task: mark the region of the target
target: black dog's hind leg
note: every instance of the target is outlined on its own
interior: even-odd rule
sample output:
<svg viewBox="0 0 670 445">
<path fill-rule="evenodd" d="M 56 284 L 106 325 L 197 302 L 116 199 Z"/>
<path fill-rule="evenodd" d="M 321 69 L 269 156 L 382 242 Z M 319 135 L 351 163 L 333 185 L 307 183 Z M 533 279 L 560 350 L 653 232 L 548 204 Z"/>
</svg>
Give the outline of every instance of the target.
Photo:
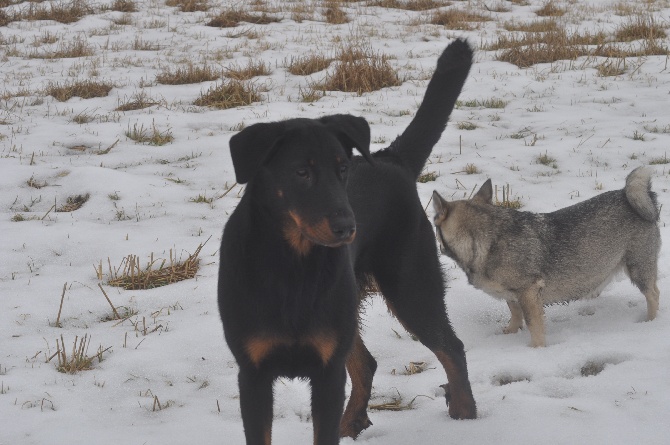
<svg viewBox="0 0 670 445">
<path fill-rule="evenodd" d="M 457 419 L 476 419 L 476 406 L 469 381 L 464 346 L 453 330 L 448 318 L 444 301 L 444 285 L 439 261 L 432 233 L 428 227 L 424 227 L 418 237 L 399 247 L 398 251 L 379 256 L 380 260 L 373 273 L 391 311 L 408 331 L 416 336 L 420 342 L 431 350 L 445 369 L 449 383 L 445 389 L 450 417 Z"/>
<path fill-rule="evenodd" d="M 339 444 L 340 435 L 339 431 L 342 412 L 344 405 L 345 394 L 346 372 L 344 363 L 332 363 L 311 375 L 310 379 L 312 392 L 311 398 L 315 445 L 335 445 Z"/>
<path fill-rule="evenodd" d="M 377 368 L 377 363 L 364 344 L 360 336 L 360 331 L 357 331 L 353 346 L 346 364 L 347 370 L 351 379 L 352 388 L 349 400 L 341 422 L 340 433 L 342 437 L 350 437 L 355 438 L 365 429 L 372 425 L 367 413 L 367 408 L 371 393 L 372 383 L 375 372 Z"/>
<path fill-rule="evenodd" d="M 271 445 L 271 437 L 273 413 L 273 379 L 270 375 L 250 370 L 240 370 L 238 378 L 240 393 L 240 401 L 241 411 L 246 440 L 246 445 Z"/>
</svg>

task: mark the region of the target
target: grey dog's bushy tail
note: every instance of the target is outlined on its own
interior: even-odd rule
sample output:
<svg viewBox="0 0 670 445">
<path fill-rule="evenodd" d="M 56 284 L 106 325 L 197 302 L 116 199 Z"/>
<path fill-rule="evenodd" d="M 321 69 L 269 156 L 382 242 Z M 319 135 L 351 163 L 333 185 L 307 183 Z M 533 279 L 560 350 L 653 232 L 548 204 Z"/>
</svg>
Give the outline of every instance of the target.
<svg viewBox="0 0 670 445">
<path fill-rule="evenodd" d="M 438 60 L 435 72 L 427 87 L 423 101 L 412 121 L 402 134 L 395 139 L 385 151 L 399 157 L 410 170 L 416 179 L 419 176 L 434 146 L 438 141 L 447 124 L 450 115 L 467 77 L 472 64 L 473 50 L 465 40 L 457 39 L 446 48 Z"/>
<path fill-rule="evenodd" d="M 626 184 L 624 189 L 627 200 L 639 216 L 648 221 L 655 222 L 659 219 L 659 212 L 657 204 L 656 194 L 651 191 L 651 184 L 652 170 L 644 167 L 638 167 L 629 174 L 626 179 Z"/>
</svg>

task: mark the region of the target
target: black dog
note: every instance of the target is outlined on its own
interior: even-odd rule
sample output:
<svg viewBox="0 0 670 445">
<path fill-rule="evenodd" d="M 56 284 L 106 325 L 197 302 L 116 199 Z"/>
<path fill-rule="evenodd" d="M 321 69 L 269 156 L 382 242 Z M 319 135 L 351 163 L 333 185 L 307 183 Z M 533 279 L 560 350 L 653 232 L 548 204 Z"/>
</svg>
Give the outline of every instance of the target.
<svg viewBox="0 0 670 445">
<path fill-rule="evenodd" d="M 312 390 L 312 409 L 315 444 L 337 444 L 340 436 L 355 437 L 371 424 L 366 414 L 376 362 L 362 342 L 358 329 L 358 310 L 365 286 L 373 278 L 394 315 L 433 352 L 444 367 L 450 384 L 446 391 L 450 415 L 455 418 L 476 418 L 476 409 L 469 382 L 463 345 L 450 326 L 443 299 L 445 289 L 432 228 L 420 204 L 415 183 L 435 143 L 439 140 L 472 64 L 472 51 L 465 41 L 456 40 L 443 52 L 419 110 L 408 128 L 388 148 L 369 155 L 370 129 L 364 118 L 338 114 L 317 119 L 297 119 L 252 125 L 230 138 L 231 153 L 238 183 L 248 183 L 245 194 L 227 222 L 222 239 L 218 296 L 225 338 L 239 366 L 240 403 L 247 444 L 270 444 L 273 409 L 273 380 L 280 376 L 310 378 Z M 347 366 L 352 382 L 352 393 L 343 416 Z M 354 146 L 364 157 L 351 157 Z"/>
</svg>

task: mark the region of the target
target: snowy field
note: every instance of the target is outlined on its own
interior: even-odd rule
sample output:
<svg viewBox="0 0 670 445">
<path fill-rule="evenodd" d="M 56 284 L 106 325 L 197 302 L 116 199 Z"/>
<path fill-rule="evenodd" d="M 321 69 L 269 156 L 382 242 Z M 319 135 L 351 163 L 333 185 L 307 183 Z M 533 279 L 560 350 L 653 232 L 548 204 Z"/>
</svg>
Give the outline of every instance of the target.
<svg viewBox="0 0 670 445">
<path fill-rule="evenodd" d="M 670 314 L 668 310 L 670 238 L 670 72 L 668 64 L 670 5 L 669 1 L 570 0 L 551 3 L 566 14 L 540 18 L 536 12 L 547 3 L 541 0 L 444 2 L 439 11 L 462 10 L 488 18 L 451 27 L 429 23 L 435 12 L 371 6 L 374 2 L 257 2 L 205 1 L 206 11 L 184 12 L 159 0 L 135 0 L 135 12 L 114 11 L 110 0 L 94 0 L 80 19 L 66 25 L 52 20 L 10 20 L 0 28 L 0 414 L 0 444 L 243 444 L 235 363 L 224 342 L 216 302 L 218 249 L 222 228 L 244 190 L 236 185 L 227 140 L 244 125 L 278 119 L 348 113 L 365 117 L 371 126 L 374 151 L 387 145 L 405 128 L 418 106 L 439 53 L 455 37 L 466 37 L 479 50 L 459 103 L 425 170 L 437 179 L 416 186 L 431 218 L 429 202 L 433 189 L 450 199 L 466 197 L 489 177 L 526 211 L 548 212 L 623 186 L 626 175 L 636 166 L 653 164 L 653 187 L 661 204 L 660 311 L 656 320 L 647 323 L 644 296 L 625 279 L 613 282 L 597 299 L 547 307 L 547 348 L 532 349 L 527 328 L 512 336 L 501 333 L 509 317 L 507 305 L 469 286 L 464 274 L 447 258 L 442 259 L 448 278 L 447 305 L 454 328 L 466 346 L 470 377 L 479 413 L 477 421 L 450 420 L 439 385 L 447 382 L 439 362 L 389 315 L 380 297 L 373 298 L 366 312 L 364 339 L 379 363 L 371 405 L 395 403 L 405 410 L 370 410 L 373 425 L 355 442 L 365 444 L 670 444 Z M 624 58 L 596 55 L 597 45 L 586 46 L 589 53 L 567 60 L 522 67 L 497 59 L 503 51 L 491 49 L 502 37 L 524 36 L 511 25 L 552 19 L 569 33 L 603 33 L 611 43 L 623 25 L 636 21 L 653 24 L 666 55 L 639 54 Z M 333 58 L 340 48 L 353 46 L 386 55 L 403 84 L 363 94 L 328 91 L 314 102 L 305 94 L 334 71 L 337 63 L 307 76 L 289 74 L 288 67 L 295 58 L 316 54 Z M 180 85 L 161 84 L 156 78 L 179 68 L 206 67 L 224 75 L 251 62 L 265 65 L 267 73 L 251 80 L 261 99 L 249 105 L 225 109 L 194 105 L 195 101 L 226 78 Z M 151 290 L 125 290 L 108 285 L 109 271 L 133 253 L 142 261 L 184 259 L 203 243 L 197 277 Z M 275 384 L 274 442 L 280 444 L 312 443 L 308 385 L 282 379 Z M 229 5 L 282 19 L 273 23 L 222 28 L 205 25 Z M 58 372 L 57 340 L 70 355 L 75 339 L 88 338 L 91 369 L 73 374 Z M 112 84 L 108 95 L 58 100 L 46 91 L 78 80 Z M 0 18 L 15 17 L 42 4 L 4 1 Z M 346 13 L 347 24 L 326 23 L 328 7 Z M 616 44 L 631 51 L 648 43 L 638 40 Z M 149 107 L 125 111 L 122 106 L 144 100 Z M 117 321 L 99 283 L 123 319 Z M 78 200 L 87 202 L 74 211 L 60 211 Z M 140 135 L 157 136 L 164 144 L 140 140 Z M 416 362 L 424 372 L 409 373 Z M 81 44 L 81 55 L 67 52 Z"/>
</svg>

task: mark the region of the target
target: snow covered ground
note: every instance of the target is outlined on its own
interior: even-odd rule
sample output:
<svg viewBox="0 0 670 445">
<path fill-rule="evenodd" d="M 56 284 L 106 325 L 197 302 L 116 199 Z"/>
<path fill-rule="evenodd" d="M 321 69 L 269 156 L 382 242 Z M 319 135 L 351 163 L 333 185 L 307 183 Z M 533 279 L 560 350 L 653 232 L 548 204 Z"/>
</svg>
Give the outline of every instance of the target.
<svg viewBox="0 0 670 445">
<path fill-rule="evenodd" d="M 466 37 L 478 48 L 496 41 L 505 22 L 534 20 L 544 1 L 456 2 L 441 9 L 459 8 L 492 17 L 472 30 L 456 31 L 425 23 L 428 13 L 365 6 L 363 2 L 339 4 L 351 22 L 339 25 L 325 24 L 323 2 L 267 2 L 282 22 L 225 29 L 203 26 L 229 0 L 211 1 L 211 11 L 186 13 L 155 0 L 139 0 L 132 14 L 103 9 L 108 1 L 90 3 L 97 12 L 67 26 L 53 21 L 19 21 L 0 28 L 0 234 L 0 444 L 243 444 L 235 363 L 224 342 L 216 304 L 218 245 L 223 226 L 243 191 L 235 182 L 227 141 L 241 126 L 263 121 L 351 112 L 370 121 L 374 150 L 386 146 L 411 120 L 440 51 L 455 37 Z M 412 339 L 388 313 L 380 297 L 374 298 L 366 313 L 365 341 L 380 365 L 374 383 L 372 405 L 395 401 L 411 409 L 370 412 L 373 425 L 355 442 L 367 444 L 447 443 L 670 444 L 670 316 L 667 308 L 670 250 L 667 241 L 660 253 L 661 308 L 656 320 L 644 323 L 645 299 L 626 279 L 613 282 L 598 299 L 547 308 L 547 348 L 530 349 L 528 330 L 508 336 L 500 333 L 509 316 L 506 305 L 469 286 L 463 273 L 445 258 L 449 289 L 445 297 L 455 330 L 466 345 L 470 376 L 480 419 L 458 422 L 448 417 L 440 387 L 447 379 L 433 354 Z M 623 186 L 628 171 L 656 161 L 653 187 L 662 206 L 660 228 L 664 240 L 670 236 L 670 164 L 661 163 L 670 150 L 670 74 L 667 56 L 629 57 L 621 75 L 601 77 L 595 67 L 606 59 L 590 57 L 523 68 L 496 60 L 496 51 L 479 51 L 457 108 L 425 171 L 437 173 L 436 181 L 417 184 L 424 206 L 435 188 L 445 197 L 462 198 L 489 177 L 499 189 L 506 185 L 527 211 L 548 212 Z M 330 92 L 314 103 L 301 102 L 301 93 L 313 82 L 323 80 L 326 70 L 307 77 L 288 74 L 285 66 L 291 57 L 320 52 L 331 57 L 340 43 L 354 40 L 389 56 L 404 84 L 365 94 Z M 227 111 L 191 105 L 217 81 L 175 86 L 155 83 L 156 75 L 187 62 L 219 68 L 244 65 L 250 60 L 266 62 L 272 73 L 255 79 L 263 101 Z M 196 278 L 150 290 L 124 290 L 106 285 L 107 271 L 133 253 L 145 263 L 153 258 L 186 257 L 209 238 L 200 255 L 201 267 Z M 667 1 L 628 2 L 579 0 L 554 3 L 568 11 L 561 21 L 569 30 L 612 30 L 631 16 L 619 15 L 625 6 L 668 29 L 670 5 Z M 274 441 L 280 445 L 312 442 L 308 386 L 303 382 L 281 380 L 276 383 Z M 69 374 L 57 372 L 56 342 L 63 338 L 67 351 L 84 335 L 91 338 L 89 354 L 109 348 L 90 370 Z M 108 97 L 59 101 L 41 92 L 51 82 L 63 83 L 77 79 L 105 80 L 115 84 Z M 81 38 L 95 50 L 91 55 L 76 58 L 34 57 Z M 175 138 L 164 146 L 140 145 L 125 135 L 134 128 L 156 129 Z M 159 104 L 129 112 L 113 111 L 142 91 Z M 100 289 L 96 269 L 102 264 L 103 287 L 114 305 L 132 317 L 118 323 Z M 89 194 L 89 200 L 75 212 L 56 212 L 70 197 Z M 410 362 L 425 362 L 426 371 L 408 376 Z M 65 289 L 59 327 L 55 326 L 64 285 Z M 4 8 L 7 12 L 29 8 L 22 3 Z M 303 21 L 296 12 L 298 5 L 307 5 Z M 541 154 L 554 159 L 546 165 L 537 161 Z"/>
</svg>

